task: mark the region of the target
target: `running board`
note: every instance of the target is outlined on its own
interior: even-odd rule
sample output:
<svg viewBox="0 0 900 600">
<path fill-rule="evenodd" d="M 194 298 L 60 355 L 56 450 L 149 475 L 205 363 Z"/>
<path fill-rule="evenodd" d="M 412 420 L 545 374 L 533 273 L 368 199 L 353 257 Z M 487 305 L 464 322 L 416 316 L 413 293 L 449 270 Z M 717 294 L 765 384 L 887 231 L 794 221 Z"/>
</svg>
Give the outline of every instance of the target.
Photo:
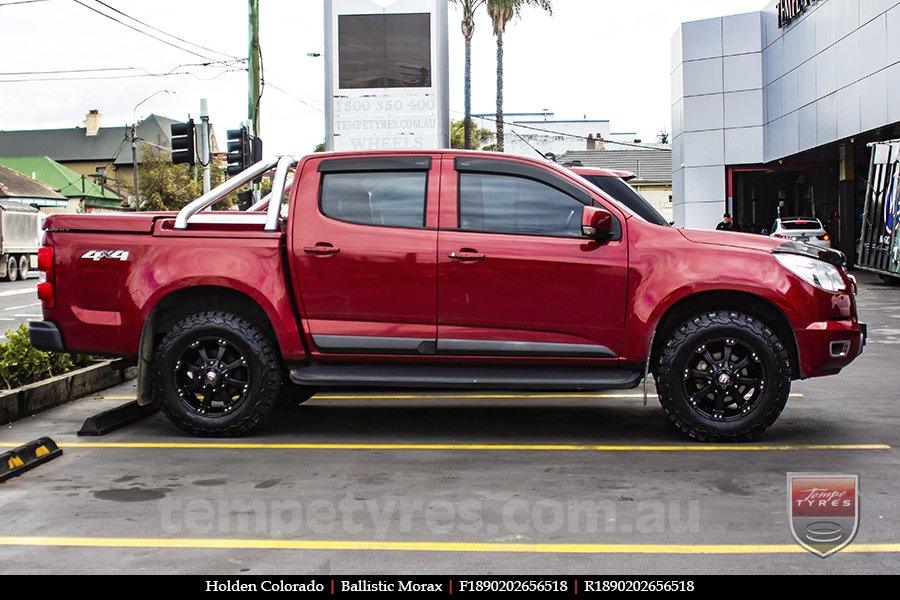
<svg viewBox="0 0 900 600">
<path fill-rule="evenodd" d="M 359 386 L 364 387 L 478 389 L 557 390 L 571 391 L 632 389 L 638 386 L 643 375 L 640 370 L 620 370 L 589 368 L 551 367 L 481 367 L 453 365 L 443 366 L 393 365 L 317 364 L 303 367 L 293 368 L 290 373 L 291 381 L 298 385 L 321 387 Z"/>
</svg>

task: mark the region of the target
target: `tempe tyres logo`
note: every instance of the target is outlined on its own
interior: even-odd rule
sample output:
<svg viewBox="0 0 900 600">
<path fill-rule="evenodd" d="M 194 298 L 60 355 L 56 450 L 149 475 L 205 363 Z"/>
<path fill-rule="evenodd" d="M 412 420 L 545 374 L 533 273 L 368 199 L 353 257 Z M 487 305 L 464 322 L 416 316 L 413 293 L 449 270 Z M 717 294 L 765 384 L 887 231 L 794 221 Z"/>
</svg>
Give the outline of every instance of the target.
<svg viewBox="0 0 900 600">
<path fill-rule="evenodd" d="M 859 512 L 858 475 L 803 474 L 789 473 L 787 477 L 788 510 L 792 535 L 801 546 L 823 558 L 837 552 L 848 545 L 853 540 L 858 528 Z"/>
</svg>

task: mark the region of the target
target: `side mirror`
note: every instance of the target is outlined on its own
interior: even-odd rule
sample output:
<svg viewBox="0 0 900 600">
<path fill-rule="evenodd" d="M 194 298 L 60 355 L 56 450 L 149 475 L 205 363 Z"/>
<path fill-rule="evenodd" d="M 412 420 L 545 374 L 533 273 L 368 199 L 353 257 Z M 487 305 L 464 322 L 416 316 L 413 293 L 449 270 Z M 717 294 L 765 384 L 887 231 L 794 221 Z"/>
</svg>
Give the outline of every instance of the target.
<svg viewBox="0 0 900 600">
<path fill-rule="evenodd" d="M 582 232 L 584 236 L 599 242 L 604 242 L 609 240 L 612 236 L 613 217 L 610 212 L 602 208 L 591 206 L 585 206 L 583 210 L 582 225 Z"/>
</svg>

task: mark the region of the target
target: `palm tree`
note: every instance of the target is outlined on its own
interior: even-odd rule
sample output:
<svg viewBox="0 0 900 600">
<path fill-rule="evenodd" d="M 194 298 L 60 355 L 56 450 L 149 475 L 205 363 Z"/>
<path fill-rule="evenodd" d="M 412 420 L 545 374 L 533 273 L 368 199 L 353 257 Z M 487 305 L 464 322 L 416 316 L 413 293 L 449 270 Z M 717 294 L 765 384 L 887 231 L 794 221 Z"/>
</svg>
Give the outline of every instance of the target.
<svg viewBox="0 0 900 600">
<path fill-rule="evenodd" d="M 464 122 L 464 149 L 472 149 L 472 143 L 473 127 L 471 113 L 471 44 L 475 26 L 474 17 L 477 10 L 487 0 L 452 0 L 450 1 L 461 6 L 463 14 L 461 25 L 462 31 L 465 41 L 465 59 L 464 92 L 465 115 Z"/>
<path fill-rule="evenodd" d="M 506 26 L 515 16 L 519 16 L 522 8 L 527 5 L 538 7 L 552 14 L 551 0 L 487 0 L 487 10 L 492 20 L 494 33 L 496 37 L 497 49 L 497 83 L 496 146 L 498 152 L 504 152 L 503 86 L 503 37 Z"/>
</svg>

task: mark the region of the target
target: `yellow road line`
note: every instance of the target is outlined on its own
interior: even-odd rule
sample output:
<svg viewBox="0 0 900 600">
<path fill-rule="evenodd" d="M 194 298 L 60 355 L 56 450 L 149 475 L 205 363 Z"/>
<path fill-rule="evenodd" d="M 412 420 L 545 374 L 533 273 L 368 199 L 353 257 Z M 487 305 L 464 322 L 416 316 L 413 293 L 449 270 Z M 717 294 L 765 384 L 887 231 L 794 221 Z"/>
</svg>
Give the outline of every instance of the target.
<svg viewBox="0 0 900 600">
<path fill-rule="evenodd" d="M 421 444 L 379 443 L 261 443 L 219 442 L 59 442 L 59 446 L 64 449 L 187 449 L 284 450 L 422 450 L 445 451 L 508 451 L 541 452 L 755 452 L 792 451 L 861 450 L 891 450 L 891 446 L 884 444 L 865 444 L 749 445 L 728 444 L 714 445 L 571 445 L 557 444 L 535 445 L 513 444 Z M 0 447 L 18 447 L 19 442 L 0 442 Z"/>
<path fill-rule="evenodd" d="M 577 393 L 573 394 L 563 393 L 551 394 L 543 393 L 541 394 L 465 394 L 423 395 L 419 394 L 399 395 L 343 395 L 317 394 L 314 399 L 335 400 L 359 400 L 382 399 L 399 400 L 426 399 L 546 399 L 569 398 L 578 399 L 582 398 L 611 399 L 622 399 L 643 398 L 643 393 L 607 393 L 599 394 Z M 89 399 L 102 400 L 136 400 L 136 396 L 93 396 Z M 791 393 L 790 398 L 804 398 L 802 393 Z"/>
<path fill-rule="evenodd" d="M 321 550 L 427 552 L 594 554 L 803 554 L 808 552 L 797 545 L 789 544 L 756 545 L 752 544 L 717 545 L 663 544 L 600 544 L 422 542 L 299 540 L 179 538 L 175 539 L 149 538 L 107 538 L 9 536 L 0 538 L 0 546 L 84 547 L 107 548 L 171 548 L 196 549 Z M 852 544 L 840 552 L 844 553 L 900 553 L 900 543 Z"/>
</svg>

